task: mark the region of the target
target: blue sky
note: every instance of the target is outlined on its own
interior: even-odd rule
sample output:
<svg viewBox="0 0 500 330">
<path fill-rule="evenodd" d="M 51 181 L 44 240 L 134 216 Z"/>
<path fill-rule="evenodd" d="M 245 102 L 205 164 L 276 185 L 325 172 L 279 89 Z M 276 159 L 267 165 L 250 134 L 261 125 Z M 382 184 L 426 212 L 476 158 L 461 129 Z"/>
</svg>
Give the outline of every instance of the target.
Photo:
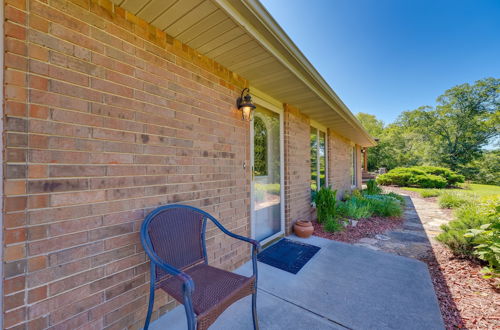
<svg viewBox="0 0 500 330">
<path fill-rule="evenodd" d="M 435 105 L 435 99 L 448 88 L 466 82 L 470 83 L 485 77 L 500 78 L 500 0 L 261 0 L 271 14 L 346 104 L 353 113 L 364 112 L 374 114 L 387 123 L 394 121 L 400 112 L 414 109 L 423 105 Z"/>
</svg>

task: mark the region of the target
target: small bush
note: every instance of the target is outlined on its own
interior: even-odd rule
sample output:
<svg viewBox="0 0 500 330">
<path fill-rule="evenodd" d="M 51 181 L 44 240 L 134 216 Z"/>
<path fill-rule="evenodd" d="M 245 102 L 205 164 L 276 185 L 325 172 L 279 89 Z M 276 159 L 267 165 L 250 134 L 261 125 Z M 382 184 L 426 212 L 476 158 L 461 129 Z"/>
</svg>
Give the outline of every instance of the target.
<svg viewBox="0 0 500 330">
<path fill-rule="evenodd" d="M 343 227 L 338 220 L 332 217 L 329 217 L 325 222 L 324 227 L 325 231 L 330 232 L 336 232 L 342 230 Z"/>
<path fill-rule="evenodd" d="M 432 189 L 427 189 L 420 192 L 421 197 L 426 198 L 433 197 L 437 197 L 441 194 L 440 193 L 438 190 Z"/>
<path fill-rule="evenodd" d="M 373 214 L 384 217 L 398 217 L 402 215 L 403 210 L 401 204 L 399 200 L 393 197 L 386 195 L 370 195 L 366 197 L 369 201 Z"/>
<path fill-rule="evenodd" d="M 346 191 L 343 196 L 343 200 L 346 201 L 350 200 L 352 198 L 362 198 L 363 196 L 363 195 L 360 190 L 356 189 L 351 190 L 353 191 Z"/>
<path fill-rule="evenodd" d="M 328 219 L 336 217 L 336 195 L 337 191 L 333 190 L 329 187 L 322 187 L 317 194 L 315 200 L 317 211 L 318 221 L 319 223 L 326 222 Z"/>
<path fill-rule="evenodd" d="M 456 173 L 448 168 L 432 166 L 415 166 L 414 168 L 421 170 L 428 174 L 434 175 L 442 177 L 446 179 L 448 185 L 455 185 L 458 183 L 463 183 L 465 179 L 465 177 L 461 175 Z"/>
<path fill-rule="evenodd" d="M 410 186 L 410 182 L 411 178 L 417 175 L 425 175 L 425 172 L 411 168 L 404 168 L 400 167 L 392 170 L 387 173 L 378 176 L 376 180 L 378 184 L 385 185 L 408 186 Z"/>
<path fill-rule="evenodd" d="M 396 168 L 388 172 L 377 177 L 377 183 L 384 185 L 409 186 L 414 186 L 424 188 L 443 188 L 447 186 L 455 185 L 460 182 L 464 182 L 464 177 L 446 168 L 427 166 L 415 166 L 413 167 L 404 168 L 402 167 Z"/>
<path fill-rule="evenodd" d="M 339 212 L 343 216 L 352 219 L 358 219 L 370 217 L 372 214 L 371 207 L 368 201 L 362 198 L 352 197 L 347 201 L 341 204 Z"/>
<path fill-rule="evenodd" d="M 393 192 L 390 192 L 384 195 L 387 196 L 394 198 L 400 202 L 403 207 L 406 203 L 406 201 L 404 197 L 400 195 Z"/>
<path fill-rule="evenodd" d="M 409 183 L 410 185 L 419 187 L 424 188 L 443 188 L 447 186 L 447 182 L 446 179 L 440 176 L 435 175 L 431 174 L 424 174 L 422 175 L 417 175 L 413 176 L 409 179 Z"/>
<path fill-rule="evenodd" d="M 479 228 L 488 223 L 495 223 L 499 221 L 500 217 L 500 196 L 488 196 L 477 200 L 475 203 L 469 203 L 463 204 L 460 208 L 455 211 L 455 215 L 456 219 L 441 227 L 443 232 L 435 238 L 446 245 L 456 254 L 463 257 L 476 258 L 473 254 L 473 249 L 475 245 L 473 237 L 466 237 L 465 234 L 471 229 Z"/>
<path fill-rule="evenodd" d="M 485 278 L 496 277 L 500 277 L 500 219 L 498 222 L 485 224 L 476 229 L 470 229 L 464 236 L 473 239 L 474 248 L 473 255 L 489 264 L 482 269 Z"/>
<path fill-rule="evenodd" d="M 443 192 L 439 195 L 438 202 L 439 206 L 442 208 L 457 208 L 463 205 L 472 202 L 476 196 L 472 195 L 459 193 L 457 192 L 450 191 L 448 192 Z"/>
<path fill-rule="evenodd" d="M 367 194 L 372 195 L 378 194 L 382 193 L 382 189 L 380 188 L 375 180 L 371 179 L 367 181 L 367 188 L 365 191 Z"/>
</svg>

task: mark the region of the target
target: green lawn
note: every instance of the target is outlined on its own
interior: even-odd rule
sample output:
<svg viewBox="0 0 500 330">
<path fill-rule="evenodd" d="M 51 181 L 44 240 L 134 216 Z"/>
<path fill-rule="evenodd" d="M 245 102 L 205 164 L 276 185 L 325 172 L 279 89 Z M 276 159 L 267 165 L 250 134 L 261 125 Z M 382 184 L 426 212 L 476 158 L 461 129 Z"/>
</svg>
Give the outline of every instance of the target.
<svg viewBox="0 0 500 330">
<path fill-rule="evenodd" d="M 474 194 L 478 196 L 485 196 L 496 195 L 500 194 L 500 186 L 489 185 L 479 184 L 468 184 L 468 189 L 459 189 L 461 188 L 453 189 L 431 189 L 417 188 L 405 187 L 402 189 L 406 190 L 418 192 L 427 191 L 429 190 L 441 192 L 442 191 L 456 191 L 458 192 Z"/>
</svg>

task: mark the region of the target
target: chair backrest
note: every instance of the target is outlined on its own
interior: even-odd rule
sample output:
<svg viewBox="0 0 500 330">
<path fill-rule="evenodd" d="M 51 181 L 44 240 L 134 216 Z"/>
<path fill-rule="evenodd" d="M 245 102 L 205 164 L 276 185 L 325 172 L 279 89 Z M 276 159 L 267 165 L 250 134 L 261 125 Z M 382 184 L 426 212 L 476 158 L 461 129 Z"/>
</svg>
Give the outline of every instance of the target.
<svg viewBox="0 0 500 330">
<path fill-rule="evenodd" d="M 143 235 L 148 234 L 152 249 L 162 260 L 178 269 L 182 269 L 194 264 L 205 261 L 203 249 L 205 244 L 202 240 L 202 233 L 204 229 L 203 222 L 205 217 L 204 212 L 193 207 L 182 205 L 169 205 L 157 209 L 147 216 L 143 228 Z M 156 267 L 156 282 L 160 281 L 168 274 Z"/>
</svg>

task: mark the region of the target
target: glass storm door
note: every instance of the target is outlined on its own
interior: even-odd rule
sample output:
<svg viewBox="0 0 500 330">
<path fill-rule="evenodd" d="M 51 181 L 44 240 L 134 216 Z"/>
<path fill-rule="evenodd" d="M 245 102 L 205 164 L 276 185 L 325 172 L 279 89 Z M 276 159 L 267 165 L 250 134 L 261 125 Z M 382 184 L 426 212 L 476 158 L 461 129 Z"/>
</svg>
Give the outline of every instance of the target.
<svg viewBox="0 0 500 330">
<path fill-rule="evenodd" d="M 253 178 L 252 183 L 253 187 L 252 206 L 252 217 L 253 235 L 255 239 L 261 242 L 271 239 L 278 234 L 282 233 L 282 190 L 281 145 L 280 141 L 281 135 L 281 131 L 280 114 L 258 107 L 255 111 L 252 126 L 252 158 Z"/>
</svg>

